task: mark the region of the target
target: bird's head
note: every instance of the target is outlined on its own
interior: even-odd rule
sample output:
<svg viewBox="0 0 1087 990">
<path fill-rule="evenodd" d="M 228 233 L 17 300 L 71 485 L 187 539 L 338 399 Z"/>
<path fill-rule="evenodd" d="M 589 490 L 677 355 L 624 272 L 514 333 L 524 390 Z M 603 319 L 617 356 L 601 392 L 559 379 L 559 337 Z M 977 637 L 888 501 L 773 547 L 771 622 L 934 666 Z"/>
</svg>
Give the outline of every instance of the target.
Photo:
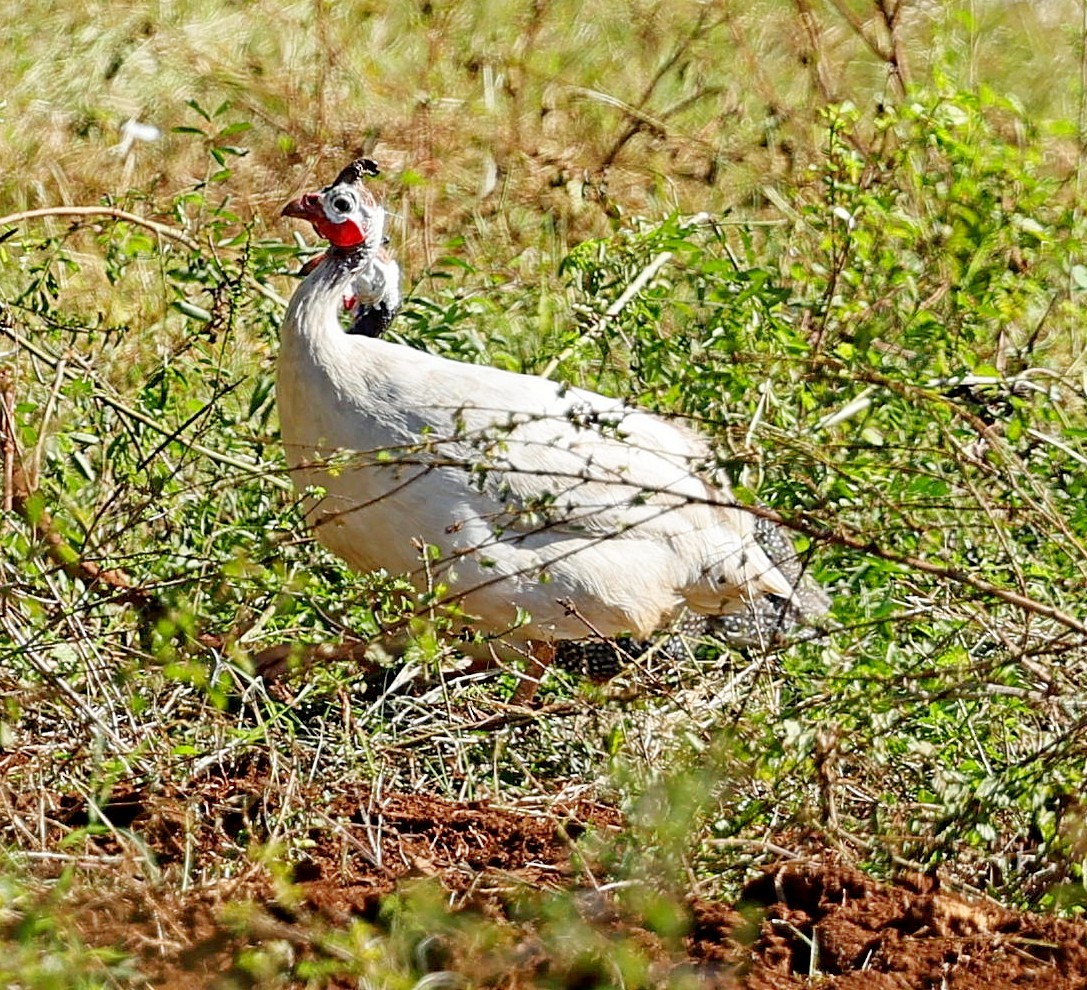
<svg viewBox="0 0 1087 990">
<path fill-rule="evenodd" d="M 360 158 L 345 167 L 333 183 L 317 192 L 307 194 L 288 203 L 282 210 L 282 215 L 309 221 L 317 234 L 339 248 L 352 248 L 364 246 L 376 249 L 381 244 L 384 231 L 385 211 L 362 182 L 363 176 L 375 176 L 379 173 L 376 164 L 370 159 Z"/>
</svg>

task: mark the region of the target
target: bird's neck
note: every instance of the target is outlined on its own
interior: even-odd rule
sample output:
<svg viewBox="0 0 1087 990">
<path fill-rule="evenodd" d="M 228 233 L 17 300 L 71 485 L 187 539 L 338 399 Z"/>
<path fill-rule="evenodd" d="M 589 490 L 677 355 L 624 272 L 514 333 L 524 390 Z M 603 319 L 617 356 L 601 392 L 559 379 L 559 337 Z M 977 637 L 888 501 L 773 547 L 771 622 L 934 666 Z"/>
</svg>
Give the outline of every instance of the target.
<svg viewBox="0 0 1087 990">
<path fill-rule="evenodd" d="M 296 290 L 288 308 L 284 322 L 284 338 L 293 335 L 306 341 L 331 334 L 344 336 L 340 322 L 345 296 L 350 294 L 352 281 L 358 273 L 372 264 L 374 250 L 364 245 L 351 248 L 331 248 L 323 259 L 310 273 Z"/>
</svg>

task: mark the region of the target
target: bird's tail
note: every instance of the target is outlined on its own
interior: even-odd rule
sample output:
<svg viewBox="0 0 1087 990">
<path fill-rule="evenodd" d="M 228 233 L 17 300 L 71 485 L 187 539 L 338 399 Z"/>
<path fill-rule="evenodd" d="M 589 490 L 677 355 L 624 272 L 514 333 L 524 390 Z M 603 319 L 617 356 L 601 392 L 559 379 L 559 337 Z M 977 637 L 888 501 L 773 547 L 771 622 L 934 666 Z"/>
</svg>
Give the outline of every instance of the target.
<svg viewBox="0 0 1087 990">
<path fill-rule="evenodd" d="M 644 640 L 625 637 L 612 641 L 601 640 L 563 641 L 557 644 L 556 666 L 587 676 L 596 681 L 604 681 L 616 675 L 623 667 L 652 650 L 662 656 L 677 660 L 690 655 L 702 640 L 713 640 L 740 648 L 765 648 L 810 638 L 818 631 L 812 623 L 828 611 L 831 603 L 830 597 L 806 570 L 806 559 L 796 551 L 785 529 L 759 516 L 754 526 L 756 540 L 773 567 L 774 582 L 761 582 L 768 586 L 762 595 L 744 602 L 743 608 L 721 615 L 705 615 L 687 611 L 658 636 Z"/>
</svg>

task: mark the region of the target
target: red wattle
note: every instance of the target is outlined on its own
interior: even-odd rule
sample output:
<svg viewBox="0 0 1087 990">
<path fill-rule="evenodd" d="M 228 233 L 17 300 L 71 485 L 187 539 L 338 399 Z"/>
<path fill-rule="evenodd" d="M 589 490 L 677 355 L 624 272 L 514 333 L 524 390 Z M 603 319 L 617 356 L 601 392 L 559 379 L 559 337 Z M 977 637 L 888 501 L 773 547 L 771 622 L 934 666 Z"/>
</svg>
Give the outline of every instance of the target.
<svg viewBox="0 0 1087 990">
<path fill-rule="evenodd" d="M 364 233 L 357 224 L 349 220 L 338 223 L 334 223 L 324 218 L 312 219 L 312 224 L 316 232 L 321 236 L 337 247 L 353 247 L 366 241 Z"/>
</svg>

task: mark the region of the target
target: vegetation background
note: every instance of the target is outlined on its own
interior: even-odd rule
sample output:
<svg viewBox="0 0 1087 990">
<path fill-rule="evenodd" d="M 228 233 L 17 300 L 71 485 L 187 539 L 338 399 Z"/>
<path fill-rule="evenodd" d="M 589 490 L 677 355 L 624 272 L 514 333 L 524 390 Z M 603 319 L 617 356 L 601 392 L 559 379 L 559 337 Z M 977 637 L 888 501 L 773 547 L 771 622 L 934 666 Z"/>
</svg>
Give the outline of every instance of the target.
<svg viewBox="0 0 1087 990">
<path fill-rule="evenodd" d="M 1 11 L 0 402 L 5 510 L 0 527 L 0 837 L 0 972 L 12 986 L 147 986 L 132 956 L 89 946 L 70 906 L 138 882 L 156 900 L 259 874 L 285 903 L 308 848 L 344 827 L 328 815 L 339 795 L 392 791 L 548 809 L 591 800 L 623 812 L 619 835 L 587 829 L 599 878 L 657 919 L 689 891 L 728 898 L 777 851 L 823 844 L 879 876 L 916 869 L 1016 906 L 1076 914 L 1086 906 L 1084 822 L 1087 528 L 1084 205 L 1087 5 L 1077 0 L 704 0 L 502 0 L 351 3 L 191 0 L 78 5 L 34 0 Z M 278 320 L 312 240 L 277 216 L 286 199 L 324 183 L 359 152 L 377 158 L 408 298 L 394 335 L 409 346 L 588 385 L 700 424 L 717 442 L 742 498 L 774 507 L 835 599 L 831 624 L 813 641 L 740 655 L 706 643 L 688 661 L 649 659 L 603 689 L 555 674 L 535 715 L 505 707 L 510 681 L 447 680 L 458 656 L 435 615 L 392 575 L 353 576 L 304 534 L 278 446 L 273 384 Z M 332 931 L 315 925 L 284 955 L 271 937 L 236 963 L 235 985 L 324 985 L 343 977 L 412 987 L 420 967 L 407 942 L 367 922 Z M 119 797 L 196 794 L 209 773 L 244 774 L 258 766 L 275 804 L 251 804 L 227 828 L 235 842 L 202 851 L 201 836 L 226 813 L 208 799 L 179 803 L 171 862 L 122 814 Z M 334 647 L 272 691 L 251 676 L 254 661 L 301 644 L 382 643 L 381 629 L 400 621 L 413 633 L 404 659 Z M 434 906 L 404 903 L 402 929 Z"/>
</svg>

